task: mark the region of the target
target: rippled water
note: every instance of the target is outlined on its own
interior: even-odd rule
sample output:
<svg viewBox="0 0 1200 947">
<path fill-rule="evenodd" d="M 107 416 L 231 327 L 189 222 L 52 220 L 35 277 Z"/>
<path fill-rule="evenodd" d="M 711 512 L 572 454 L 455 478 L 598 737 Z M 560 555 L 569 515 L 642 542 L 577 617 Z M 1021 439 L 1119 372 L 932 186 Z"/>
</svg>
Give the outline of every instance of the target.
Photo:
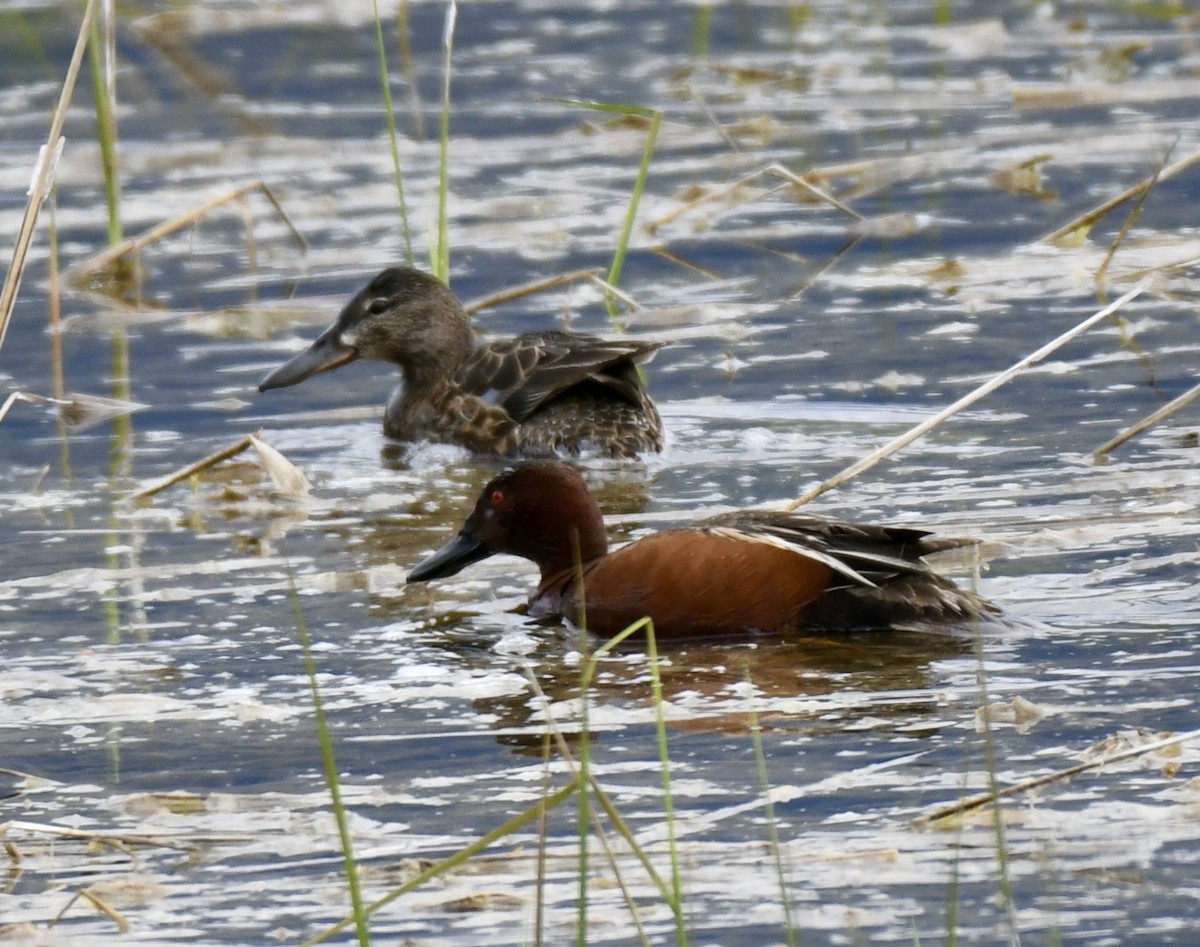
<svg viewBox="0 0 1200 947">
<path fill-rule="evenodd" d="M 1099 746 L 1195 727 L 1200 655 L 1195 580 L 1198 487 L 1194 405 L 1095 465 L 1091 451 L 1195 382 L 1199 169 L 1184 170 L 1153 188 L 1097 289 L 1094 278 L 1131 205 L 1113 210 L 1077 248 L 1038 242 L 1071 218 L 1198 149 L 1195 14 L 1174 6 L 869 3 L 714 6 L 705 53 L 694 47 L 703 8 L 642 3 L 463 3 L 455 31 L 449 213 L 453 288 L 466 300 L 554 273 L 609 265 L 647 131 L 563 98 L 661 107 L 665 118 L 620 286 L 641 306 L 610 321 L 597 291 L 581 283 L 479 312 L 476 325 L 499 336 L 562 320 L 584 330 L 672 340 L 648 370 L 669 439 L 661 457 L 587 467 L 617 536 L 685 520 L 701 508 L 788 500 L 927 416 L 1149 275 L 1150 289 L 1121 313 L 887 463 L 813 503 L 812 511 L 980 535 L 992 554 L 978 587 L 1004 609 L 1004 622 L 956 633 L 667 649 L 663 671 L 687 920 L 694 943 L 759 944 L 785 940 L 779 885 L 747 720 L 760 717 L 791 920 L 803 944 L 945 942 L 952 923 L 960 942 L 1192 943 L 1200 801 L 1196 744 L 1091 771 L 1006 800 L 1002 846 L 986 816 L 943 830 L 914 822 L 940 804 L 988 787 L 980 706 L 999 701 L 1010 713 L 992 725 L 1002 786 L 1074 765 Z M 541 798 L 545 715 L 526 675 L 532 672 L 563 729 L 577 730 L 578 641 L 510 614 L 534 583 L 526 564 L 499 558 L 435 586 L 403 588 L 403 573 L 454 529 L 494 465 L 448 447 L 389 448 L 377 421 L 394 379 L 384 366 L 359 364 L 260 397 L 257 380 L 314 335 L 372 272 L 405 256 L 375 71 L 370 3 L 184 4 L 123 15 L 118 34 L 123 226 L 133 235 L 232 187 L 263 179 L 310 244 L 301 253 L 268 203 L 257 194 L 143 250 L 137 301 L 71 288 L 62 296 L 62 389 L 142 403 L 136 413 L 68 432 L 50 407 L 16 403 L 1 423 L 0 752 L 12 862 L 0 896 L 0 929 L 20 942 L 296 943 L 348 910 L 287 583 L 294 577 L 316 654 L 368 897 L 376 897 Z M 534 942 L 536 832 L 528 829 L 443 879 L 420 888 L 372 917 L 377 938 L 417 943 Z M 10 5 L 0 17 L 0 233 L 15 234 L 34 157 L 74 39 L 76 4 Z M 660 778 L 644 656 L 624 653 L 604 662 L 590 705 L 594 772 L 665 872 Z M 416 256 L 423 263 L 435 209 L 442 4 L 410 7 L 412 87 L 392 47 L 400 151 Z M 61 268 L 79 264 L 104 247 L 103 193 L 86 88 L 69 117 L 54 210 Z M 55 395 L 55 337 L 48 333 L 48 208 L 0 360 L 5 390 Z M 129 493 L 258 429 L 310 478 L 307 500 L 278 498 L 250 456 L 134 504 Z M 572 806 L 549 818 L 544 942 L 573 938 L 576 890 Z M 639 940 L 610 868 L 595 854 L 589 940 L 617 944 Z M 630 856 L 620 855 L 652 942 L 673 941 L 670 915 Z M 862 224 L 788 186 L 768 169 L 775 163 L 816 180 L 867 219 Z M 162 837 L 183 847 L 94 848 L 45 827 Z M 84 887 L 122 913 L 131 932 L 83 901 L 69 902 Z M 1012 169 L 1032 161 L 1041 176 L 1013 183 Z M 1013 910 L 1002 907 L 1000 846 Z"/>
</svg>

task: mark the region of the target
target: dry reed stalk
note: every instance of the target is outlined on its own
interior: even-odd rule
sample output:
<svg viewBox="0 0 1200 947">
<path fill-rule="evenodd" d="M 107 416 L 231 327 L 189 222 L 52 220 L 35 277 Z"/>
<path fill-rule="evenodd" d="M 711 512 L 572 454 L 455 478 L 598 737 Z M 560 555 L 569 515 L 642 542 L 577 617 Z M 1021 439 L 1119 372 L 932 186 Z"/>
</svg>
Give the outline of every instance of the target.
<svg viewBox="0 0 1200 947">
<path fill-rule="evenodd" d="M 697 89 L 688 85 L 687 88 L 692 101 L 708 121 L 710 125 L 730 150 L 736 153 L 742 153 L 743 151 L 734 136 L 729 133 L 721 123 L 719 118 Z"/>
<path fill-rule="evenodd" d="M 1139 218 L 1146 201 L 1156 184 L 1161 180 L 1161 176 L 1167 160 L 1178 141 L 1178 134 L 1175 140 L 1165 154 L 1157 166 L 1146 187 L 1142 190 L 1111 243 L 1100 266 L 1097 270 L 1093 280 L 1100 285 L 1104 280 L 1112 260 L 1128 232 L 1135 224 Z"/>
<path fill-rule="evenodd" d="M 764 169 L 759 169 L 745 175 L 722 187 L 707 191 L 687 201 L 644 225 L 646 232 L 653 235 L 662 226 L 673 221 L 699 205 L 725 197 L 734 193 L 756 178 L 762 175 Z"/>
<path fill-rule="evenodd" d="M 706 279 L 713 280 L 721 279 L 718 273 L 686 258 L 661 243 L 647 248 L 651 252 L 669 261 Z"/>
<path fill-rule="evenodd" d="M 76 901 L 81 899 L 86 901 L 113 921 L 119 932 L 123 934 L 128 933 L 130 926 L 125 917 L 89 889 L 82 889 L 76 893 L 50 922 L 51 927 L 57 924 Z"/>
<path fill-rule="evenodd" d="M 149 406 L 138 402 L 74 393 L 66 393 L 60 397 L 49 397 L 21 391 L 12 392 L 0 408 L 0 422 L 4 419 L 14 403 L 20 401 L 32 404 L 52 405 L 59 409 L 59 418 L 70 432 L 78 432 L 100 422 L 142 410 Z"/>
<path fill-rule="evenodd" d="M 124 847 L 136 845 L 151 847 L 168 848 L 186 852 L 194 849 L 195 845 L 171 839 L 147 835 L 128 833 L 110 833 L 79 829 L 53 824 L 40 823 L 21 820 L 13 820 L 0 823 L 0 835 L 12 831 L 19 831 L 34 834 L 46 834 L 93 843 L 97 843 Z M 243 840 L 245 836 L 220 836 L 221 839 Z M 211 841 L 218 837 L 204 836 L 203 841 Z"/>
<path fill-rule="evenodd" d="M 255 180 L 216 196 L 200 206 L 161 223 L 140 235 L 109 247 L 99 253 L 72 266 L 66 273 L 67 279 L 74 281 L 105 268 L 122 257 L 139 252 L 145 247 L 182 228 L 198 221 L 209 212 L 225 204 L 239 199 L 254 191 L 262 193 L 274 208 L 302 251 L 307 250 L 307 243 L 269 187 L 261 180 Z"/>
<path fill-rule="evenodd" d="M 608 296 L 617 298 L 631 310 L 636 311 L 644 308 L 633 297 L 614 286 L 600 275 L 602 271 L 593 267 L 569 272 L 496 292 L 464 305 L 464 310 L 470 315 L 493 306 L 575 281 L 586 280 L 596 285 Z"/>
<path fill-rule="evenodd" d="M 11 408 L 16 401 L 22 401 L 28 403 L 44 403 L 46 400 L 42 396 L 34 395 L 21 391 L 15 391 L 10 394 L 0 408 L 0 422 L 4 419 Z"/>
<path fill-rule="evenodd" d="M 1090 456 L 1093 461 L 1098 461 L 1117 447 L 1136 436 L 1187 405 L 1200 396 L 1200 383 L 1122 431 L 1093 452 Z"/>
<path fill-rule="evenodd" d="M 1097 82 L 1086 85 L 1079 84 L 1047 86 L 1028 86 L 1018 85 L 1012 89 L 1012 105 L 1019 109 L 1029 108 L 1044 109 L 1115 105 L 1131 106 L 1141 102 L 1160 106 L 1167 101 L 1194 97 L 1194 88 L 1189 81 L 1172 79 L 1156 80 L 1143 79 L 1136 83 L 1126 82 Z"/>
<path fill-rule="evenodd" d="M 865 234 L 861 231 L 854 234 L 835 251 L 826 261 L 800 283 L 796 288 L 791 291 L 787 297 L 789 301 L 794 301 L 800 298 L 806 290 L 831 270 L 864 238 Z"/>
<path fill-rule="evenodd" d="M 1115 301 L 984 383 L 949 406 L 818 485 L 787 505 L 784 509 L 790 512 L 874 466 L 993 391 L 1027 368 L 1039 363 L 1067 342 L 1075 338 L 1110 316 L 1144 291 L 1151 284 L 1148 279 L 1142 281 Z"/>
<path fill-rule="evenodd" d="M 1158 171 L 1117 195 L 1104 201 L 1099 205 L 1039 239 L 1038 243 L 1062 244 L 1071 242 L 1065 238 L 1078 237 L 1081 241 L 1093 225 L 1108 212 L 1126 201 L 1143 193 L 1159 182 L 1166 181 L 1200 160 L 1200 149 Z"/>
<path fill-rule="evenodd" d="M 782 177 L 790 183 L 804 190 L 860 223 L 864 220 L 863 216 L 825 191 L 813 184 L 804 177 L 797 175 L 778 163 L 773 163 L 764 170 Z"/>
<path fill-rule="evenodd" d="M 857 221 L 863 222 L 863 216 L 811 182 L 804 176 L 796 174 L 777 162 L 772 163 L 746 174 L 723 187 L 703 193 L 646 224 L 645 228 L 648 233 L 653 234 L 664 225 L 671 222 L 700 205 L 732 195 L 755 179 L 767 175 L 773 175 L 781 178 L 790 185 L 798 187 Z M 761 196 L 767 196 L 781 189 L 776 185 L 762 195 L 756 195 L 755 199 Z"/>
<path fill-rule="evenodd" d="M 639 310 L 643 308 L 640 304 L 635 301 L 633 297 L 619 289 L 612 283 L 596 274 L 589 274 L 587 279 L 605 292 L 607 296 L 615 297 L 627 306 L 630 310 Z"/>
<path fill-rule="evenodd" d="M 251 448 L 256 451 L 260 465 L 272 480 L 278 493 L 284 497 L 301 498 L 308 495 L 309 485 L 302 471 L 279 452 L 260 440 L 261 430 L 241 439 L 140 489 L 131 495 L 131 499 L 138 501 L 152 496 L 172 485 L 206 470 Z"/>
<path fill-rule="evenodd" d="M 131 499 L 136 501 L 150 497 L 178 482 L 192 476 L 241 453 L 251 447 L 255 438 L 261 431 L 253 435 L 247 435 L 235 442 L 146 486 L 132 494 Z"/>
<path fill-rule="evenodd" d="M 927 175 L 950 164 L 957 167 L 968 152 L 964 149 L 949 148 L 924 154 L 910 154 L 868 159 L 844 164 L 813 168 L 803 175 L 805 180 L 818 185 L 842 178 L 849 179 L 849 185 L 843 188 L 842 193 L 858 199 L 871 195 L 898 182 L 922 175 Z"/>
<path fill-rule="evenodd" d="M 307 497 L 309 492 L 309 484 L 303 472 L 276 449 L 263 442 L 255 435 L 251 435 L 249 439 L 258 456 L 260 464 L 271 479 L 278 494 L 284 497 L 296 499 Z"/>
<path fill-rule="evenodd" d="M 1187 258 L 1160 264 L 1134 271 L 1126 272 L 1114 278 L 1118 280 L 1135 280 L 1172 270 L 1178 270 L 1181 274 L 1185 271 L 1200 266 L 1200 257 L 1193 256 Z"/>
<path fill-rule="evenodd" d="M 52 186 L 55 168 L 64 142 L 61 132 L 98 6 L 97 0 L 88 0 L 81 23 L 75 47 L 52 118 L 46 145 L 41 150 L 34 168 L 28 199 L 4 284 L 0 291 L 0 348 L 3 343 L 23 272 L 28 251 L 40 209 Z"/>
<path fill-rule="evenodd" d="M 1129 759 L 1192 740 L 1200 737 L 1200 729 L 1175 735 L 1140 746 L 1130 748 L 1093 760 L 1089 760 L 1051 773 L 1021 781 L 996 792 L 980 793 L 941 807 L 914 820 L 917 825 L 928 825 L 955 815 L 960 815 L 976 810 L 997 800 L 1028 791 L 1046 785 L 1068 779 L 1077 774 Z"/>
<path fill-rule="evenodd" d="M 597 278 L 603 271 L 597 267 L 572 271 L 547 278 L 530 282 L 495 292 L 463 306 L 468 315 L 519 298 L 583 279 Z"/>
</svg>

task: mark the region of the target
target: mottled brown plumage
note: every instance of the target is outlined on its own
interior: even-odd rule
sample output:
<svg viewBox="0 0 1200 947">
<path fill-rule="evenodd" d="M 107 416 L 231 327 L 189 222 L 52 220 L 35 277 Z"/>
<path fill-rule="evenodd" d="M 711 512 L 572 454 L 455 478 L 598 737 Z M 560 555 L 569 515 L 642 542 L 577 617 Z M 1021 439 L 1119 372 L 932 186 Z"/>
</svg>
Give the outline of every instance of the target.
<svg viewBox="0 0 1200 947">
<path fill-rule="evenodd" d="M 541 570 L 541 581 L 528 606 L 531 616 L 561 616 L 602 636 L 611 636 L 644 616 L 652 617 L 659 637 L 719 637 L 761 633 L 890 629 L 932 622 L 965 621 L 996 608 L 933 571 L 922 558 L 934 552 L 971 544 L 973 540 L 932 538 L 922 530 L 851 523 L 789 513 L 758 510 L 737 511 L 650 535 L 609 553 L 602 515 L 579 474 L 563 463 L 541 461 L 507 470 L 489 482 L 459 534 L 410 573 L 410 583 L 444 577 L 496 552 L 509 553 L 532 560 Z"/>
<path fill-rule="evenodd" d="M 336 322 L 305 351 L 267 376 L 259 385 L 261 391 L 297 384 L 310 376 L 361 357 L 397 364 L 404 380 L 389 400 L 384 417 L 385 434 L 404 441 L 424 439 L 459 444 L 477 452 L 513 456 L 592 450 L 618 458 L 661 449 L 661 421 L 636 367 L 665 343 L 649 341 L 614 341 L 558 330 L 529 331 L 513 339 L 476 344 L 467 315 L 451 290 L 432 276 L 405 266 L 383 270 L 343 308 Z"/>
</svg>

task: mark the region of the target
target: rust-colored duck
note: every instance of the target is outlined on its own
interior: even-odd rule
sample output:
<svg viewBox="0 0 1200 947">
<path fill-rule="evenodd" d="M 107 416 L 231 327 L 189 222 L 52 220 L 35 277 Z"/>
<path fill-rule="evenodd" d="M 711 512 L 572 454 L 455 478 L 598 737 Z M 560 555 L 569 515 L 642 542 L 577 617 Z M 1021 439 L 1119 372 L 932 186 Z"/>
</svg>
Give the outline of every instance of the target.
<svg viewBox="0 0 1200 947">
<path fill-rule="evenodd" d="M 741 510 L 649 535 L 609 552 L 603 516 L 578 472 L 562 462 L 531 461 L 502 472 L 487 484 L 460 533 L 409 573 L 409 583 L 446 577 L 494 553 L 510 553 L 533 561 L 541 570 L 541 581 L 529 602 L 528 613 L 535 617 L 562 617 L 606 638 L 648 615 L 659 637 L 728 637 L 758 634 L 903 628 L 935 622 L 961 622 L 998 611 L 994 605 L 936 573 L 922 558 L 932 553 L 973 544 L 973 539 L 935 538 L 919 529 L 858 524 L 784 512 Z"/>
<path fill-rule="evenodd" d="M 622 458 L 662 450 L 661 420 L 636 367 L 665 343 L 652 341 L 613 341 L 561 330 L 530 331 L 512 339 L 477 344 L 467 315 L 453 291 L 435 277 L 410 267 L 392 267 L 380 273 L 348 302 L 332 325 L 305 351 L 269 374 L 259 385 L 260 392 L 293 385 L 359 358 L 391 362 L 399 367 L 403 380 L 388 402 L 384 416 L 384 434 L 402 441 L 427 440 L 459 444 L 475 452 L 507 456 L 591 452 Z"/>
</svg>

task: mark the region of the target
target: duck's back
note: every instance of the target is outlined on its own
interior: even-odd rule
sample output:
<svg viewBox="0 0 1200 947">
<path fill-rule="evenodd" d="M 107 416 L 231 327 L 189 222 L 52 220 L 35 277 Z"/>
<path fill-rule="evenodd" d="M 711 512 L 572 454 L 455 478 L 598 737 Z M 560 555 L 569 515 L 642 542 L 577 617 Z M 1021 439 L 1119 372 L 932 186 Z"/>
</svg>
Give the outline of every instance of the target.
<svg viewBox="0 0 1200 947">
<path fill-rule="evenodd" d="M 776 511 L 744 510 L 713 517 L 702 524 L 710 529 L 728 529 L 754 540 L 776 543 L 828 564 L 834 575 L 827 591 L 804 609 L 804 625 L 822 630 L 860 630 L 903 627 L 931 622 L 964 621 L 997 611 L 985 598 L 964 590 L 933 569 L 924 559 L 933 553 L 974 546 L 975 540 L 955 537 L 936 537 L 923 529 L 865 524 Z"/>
<path fill-rule="evenodd" d="M 565 452 L 573 454 L 590 449 L 619 458 L 661 449 L 661 420 L 641 380 L 637 364 L 664 344 L 657 342 L 613 341 L 557 330 L 527 332 L 514 339 L 495 341 L 480 345 L 460 368 L 455 379 L 462 390 L 500 408 L 517 423 L 518 450 L 523 454 Z"/>
</svg>

